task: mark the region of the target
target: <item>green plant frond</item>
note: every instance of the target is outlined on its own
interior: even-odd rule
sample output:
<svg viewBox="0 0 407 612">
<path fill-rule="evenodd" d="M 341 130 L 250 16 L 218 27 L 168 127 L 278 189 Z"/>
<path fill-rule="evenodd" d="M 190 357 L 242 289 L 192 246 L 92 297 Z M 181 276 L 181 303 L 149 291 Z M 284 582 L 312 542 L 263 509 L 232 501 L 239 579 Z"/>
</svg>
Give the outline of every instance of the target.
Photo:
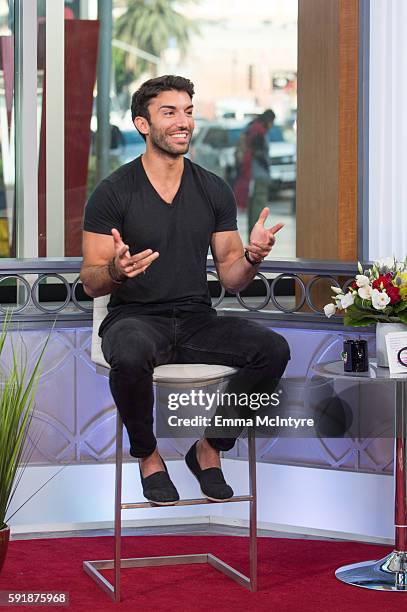
<svg viewBox="0 0 407 612">
<path fill-rule="evenodd" d="M 15 477 L 19 467 L 22 462 L 22 447 L 17 454 L 14 463 L 9 467 L 11 468 L 8 473 L 5 474 L 6 482 L 10 483 L 9 493 L 5 500 L 4 511 L 4 515 L 5 515 L 17 488 L 20 479 Z M 26 441 L 26 434 L 22 439 L 22 446 Z M 24 466 L 21 470 L 22 471 L 26 468 L 26 463 Z"/>
<path fill-rule="evenodd" d="M 28 371 L 29 355 L 26 343 L 22 342 L 22 349 L 18 355 L 12 337 L 10 338 L 11 348 L 11 366 L 8 374 L 2 376 L 0 392 L 0 524 L 5 523 L 5 516 L 28 461 L 35 447 L 28 451 L 27 446 L 28 433 L 33 417 L 33 404 L 41 373 L 40 366 L 55 324 L 55 322 L 30 372 Z M 0 354 L 1 356 L 10 327 L 11 316 L 6 316 L 0 336 Z"/>
<path fill-rule="evenodd" d="M 29 398 L 31 399 L 21 408 L 16 410 L 16 414 L 20 411 L 20 419 L 18 424 L 18 428 L 16 432 L 15 443 L 13 452 L 10 458 L 10 470 L 14 469 L 18 465 L 21 454 L 23 448 L 23 444 L 25 440 L 28 430 L 28 426 L 31 420 L 31 414 L 30 412 L 33 398 Z"/>
<path fill-rule="evenodd" d="M 28 451 L 27 446 L 28 430 L 32 420 L 33 415 L 31 412 L 29 422 L 23 438 L 19 453 L 18 458 L 15 464 L 15 468 L 13 476 L 13 485 L 8 499 L 5 508 L 5 513 L 6 513 L 10 505 L 26 468 L 34 451 L 35 447 L 33 444 Z"/>
<path fill-rule="evenodd" d="M 29 498 L 24 501 L 24 503 L 19 506 L 11 515 L 7 516 L 7 521 L 8 521 L 27 503 L 41 490 L 52 480 L 62 472 L 67 466 L 68 465 L 64 465 L 54 474 L 49 478 L 37 489 L 34 492 Z M 21 480 L 23 473 L 18 477 L 18 483 Z M 8 509 L 7 507 L 6 512 Z"/>
<path fill-rule="evenodd" d="M 3 324 L 2 330 L 0 336 L 0 354 L 2 352 L 7 335 L 6 332 L 7 318 L 5 318 Z"/>
</svg>

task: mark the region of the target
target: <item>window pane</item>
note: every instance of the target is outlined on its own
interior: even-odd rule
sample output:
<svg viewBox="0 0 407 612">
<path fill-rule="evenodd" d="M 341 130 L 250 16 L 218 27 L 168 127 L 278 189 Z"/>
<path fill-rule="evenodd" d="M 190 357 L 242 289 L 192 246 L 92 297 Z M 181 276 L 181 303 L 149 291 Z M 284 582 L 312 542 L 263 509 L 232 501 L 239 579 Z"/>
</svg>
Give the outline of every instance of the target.
<svg viewBox="0 0 407 612">
<path fill-rule="evenodd" d="M 77 256 L 81 255 L 81 220 L 86 200 L 101 178 L 145 152 L 145 143 L 132 124 L 130 108 L 131 95 L 146 79 L 162 74 L 177 73 L 194 81 L 196 94 L 194 98 L 195 132 L 188 156 L 195 162 L 218 174 L 231 185 L 238 203 L 238 223 L 243 241 L 247 241 L 249 229 L 265 204 L 270 207 L 269 226 L 278 222 L 285 223 L 271 255 L 280 259 L 295 256 L 297 5 L 296 0 L 253 0 L 247 5 L 237 0 L 163 1 L 135 2 L 131 0 L 113 0 L 112 25 L 112 62 L 103 62 L 104 44 L 99 45 L 96 56 L 94 43 L 101 26 L 96 0 L 65 1 L 65 40 L 55 44 L 64 45 L 65 80 L 64 211 L 60 213 L 64 239 L 59 242 L 60 255 Z M 98 124 L 98 93 L 96 81 L 96 62 L 107 74 L 112 66 L 110 98 L 101 105 L 105 109 L 99 118 L 109 131 L 109 141 L 102 151 L 98 145 L 101 128 Z M 39 205 L 39 226 L 47 208 L 54 205 L 44 193 Z M 276 117 L 273 128 L 265 124 L 258 130 L 267 109 L 273 109 Z M 46 248 L 51 228 L 46 228 L 39 235 L 45 245 L 39 255 L 56 255 Z M 44 168 L 41 158 L 45 130 L 50 126 L 42 126 L 40 141 L 40 178 Z M 49 79 L 46 85 L 46 95 L 57 84 Z M 47 174 L 53 177 L 51 159 Z M 250 129 L 257 133 L 253 144 Z"/>
<path fill-rule="evenodd" d="M 12 4 L 4 0 L 0 0 L 0 146 L 1 150 L 0 163 L 0 257 L 15 257 L 15 171 L 14 148 L 14 50 L 13 29 L 14 31 Z"/>
<path fill-rule="evenodd" d="M 196 94 L 194 100 L 196 127 L 189 154 L 192 160 L 225 179 L 234 190 L 238 203 L 238 224 L 243 240 L 247 240 L 249 227 L 257 218 L 262 206 L 270 205 L 270 224 L 285 223 L 273 251 L 273 257 L 282 259 L 295 256 L 296 121 L 297 21 L 297 0 L 256 0 L 248 4 L 231 0 L 202 0 L 198 2 L 167 2 L 164 16 L 157 11 L 162 3 L 153 0 L 143 5 L 125 0 L 115 0 L 113 29 L 115 40 L 113 50 L 115 73 L 115 97 L 121 106 L 122 117 L 126 117 L 126 107 L 134 90 L 145 80 L 158 74 L 175 73 L 188 77 L 194 82 Z M 263 112 L 271 107 L 277 116 L 272 130 L 264 129 L 263 138 L 254 154 L 247 137 L 248 130 L 256 128 Z M 126 142 L 124 148 L 117 151 L 117 162 L 122 163 L 141 153 Z M 145 60 L 140 51 L 151 53 L 152 61 Z M 161 30 L 160 40 L 153 36 L 156 26 Z M 127 51 L 118 47 L 118 43 L 130 45 Z"/>
</svg>

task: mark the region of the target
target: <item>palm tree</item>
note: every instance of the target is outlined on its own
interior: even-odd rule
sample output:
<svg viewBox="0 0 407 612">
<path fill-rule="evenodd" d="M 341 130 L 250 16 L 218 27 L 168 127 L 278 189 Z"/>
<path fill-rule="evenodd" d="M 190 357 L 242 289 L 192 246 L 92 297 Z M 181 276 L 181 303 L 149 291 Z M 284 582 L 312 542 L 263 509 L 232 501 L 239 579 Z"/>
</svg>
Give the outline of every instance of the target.
<svg viewBox="0 0 407 612">
<path fill-rule="evenodd" d="M 195 22 L 181 14 L 175 7 L 197 0 L 130 0 L 126 11 L 117 20 L 115 24 L 115 37 L 158 57 L 169 45 L 169 41 L 173 38 L 182 54 L 186 52 L 191 34 L 199 31 Z M 132 65 L 132 79 L 140 75 L 148 66 L 148 61 L 137 58 L 136 66 Z"/>
</svg>

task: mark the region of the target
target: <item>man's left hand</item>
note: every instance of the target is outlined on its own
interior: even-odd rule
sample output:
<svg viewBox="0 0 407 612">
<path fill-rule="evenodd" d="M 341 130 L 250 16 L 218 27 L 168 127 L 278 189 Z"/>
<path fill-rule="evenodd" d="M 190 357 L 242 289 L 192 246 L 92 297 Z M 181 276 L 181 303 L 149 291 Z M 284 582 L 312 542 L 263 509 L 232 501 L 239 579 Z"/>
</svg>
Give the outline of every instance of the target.
<svg viewBox="0 0 407 612">
<path fill-rule="evenodd" d="M 248 252 L 251 260 L 254 262 L 260 263 L 270 252 L 275 242 L 275 235 L 284 225 L 283 223 L 279 223 L 268 229 L 265 228 L 264 225 L 269 213 L 269 208 L 265 207 L 261 212 L 258 219 L 251 232 L 249 240 L 249 245 L 245 246 L 245 248 Z"/>
</svg>

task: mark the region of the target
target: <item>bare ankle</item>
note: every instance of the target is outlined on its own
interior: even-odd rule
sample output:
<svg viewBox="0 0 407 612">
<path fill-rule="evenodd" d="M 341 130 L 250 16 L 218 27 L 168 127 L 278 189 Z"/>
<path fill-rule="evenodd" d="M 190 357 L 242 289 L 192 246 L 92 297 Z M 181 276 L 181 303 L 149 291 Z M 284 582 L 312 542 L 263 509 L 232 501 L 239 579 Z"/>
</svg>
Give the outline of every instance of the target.
<svg viewBox="0 0 407 612">
<path fill-rule="evenodd" d="M 205 438 L 200 440 L 197 445 L 197 458 L 200 465 L 201 469 L 204 469 L 212 467 L 220 467 L 220 454 L 218 450 L 213 448 Z"/>
<path fill-rule="evenodd" d="M 142 472 L 143 476 L 145 477 L 151 474 L 164 469 L 164 466 L 157 448 L 151 454 L 145 457 L 139 458 L 139 462 Z"/>
<path fill-rule="evenodd" d="M 212 446 L 206 438 L 203 438 L 199 440 L 197 445 L 201 451 L 205 452 L 210 452 L 215 453 L 219 455 L 219 451 Z"/>
<path fill-rule="evenodd" d="M 157 449 L 156 447 L 153 452 L 149 455 L 142 457 L 139 458 L 139 462 L 142 463 L 147 463 L 152 460 L 157 459 L 160 457 Z"/>
</svg>

